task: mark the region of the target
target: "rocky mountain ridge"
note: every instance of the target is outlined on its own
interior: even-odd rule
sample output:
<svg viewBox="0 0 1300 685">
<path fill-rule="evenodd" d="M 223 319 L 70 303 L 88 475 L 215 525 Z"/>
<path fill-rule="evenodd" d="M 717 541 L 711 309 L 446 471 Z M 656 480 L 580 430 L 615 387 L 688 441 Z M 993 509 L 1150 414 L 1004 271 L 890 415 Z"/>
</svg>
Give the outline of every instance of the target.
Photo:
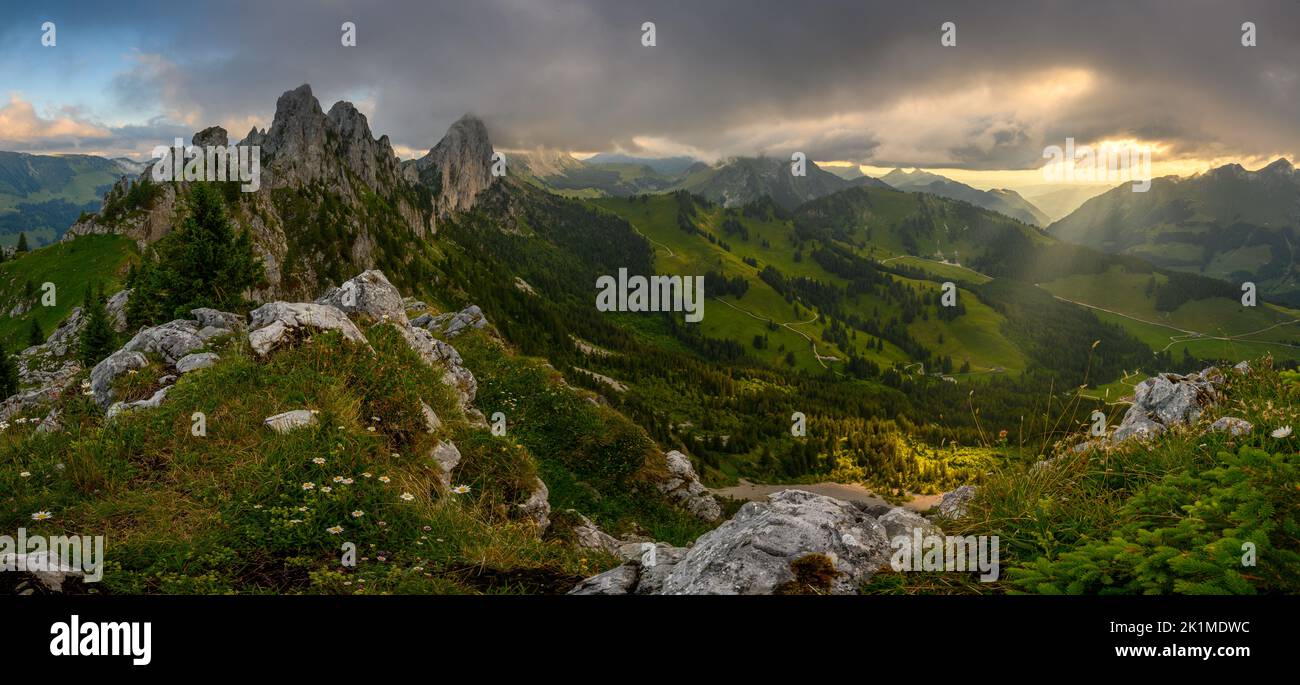
<svg viewBox="0 0 1300 685">
<path fill-rule="evenodd" d="M 267 271 L 267 286 L 253 294 L 261 298 L 310 293 L 345 269 L 401 264 L 408 260 L 408 245 L 429 240 L 436 233 L 439 216 L 471 208 L 477 195 L 491 185 L 491 144 L 482 122 L 470 115 L 458 120 L 424 158 L 410 162 L 399 161 L 386 134 L 375 139 L 365 116 L 351 102 L 339 101 L 325 113 L 307 84 L 281 94 L 270 129 L 251 129 L 239 144 L 260 146 L 261 180 L 258 191 L 227 193 L 227 206 L 236 223 L 249 229 Z M 186 182 L 152 183 L 151 176 L 154 162 L 136 179 L 122 179 L 108 194 L 100 211 L 75 223 L 64 240 L 87 234 L 120 233 L 136 240 L 142 247 L 163 237 L 177 225 L 186 191 Z M 211 127 L 195 133 L 190 142 L 197 146 L 226 146 L 231 142 L 224 128 Z M 153 192 L 131 191 L 141 185 Z"/>
</svg>

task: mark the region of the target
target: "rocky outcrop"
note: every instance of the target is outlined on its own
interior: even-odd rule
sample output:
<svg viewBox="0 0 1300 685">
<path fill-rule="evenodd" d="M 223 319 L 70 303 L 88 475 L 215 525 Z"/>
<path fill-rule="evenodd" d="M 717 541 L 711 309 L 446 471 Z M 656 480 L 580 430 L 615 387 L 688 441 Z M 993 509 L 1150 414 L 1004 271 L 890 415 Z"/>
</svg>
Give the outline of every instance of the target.
<svg viewBox="0 0 1300 685">
<path fill-rule="evenodd" d="M 195 320 L 179 319 L 156 326 L 142 329 L 121 348 L 126 351 L 157 354 L 169 365 L 173 365 L 180 359 L 204 347 L 205 341 L 199 336 L 200 326 Z"/>
<path fill-rule="evenodd" d="M 475 116 L 467 114 L 452 125 L 441 140 L 423 157 L 413 163 L 420 181 L 434 190 L 443 208 L 451 210 L 464 211 L 472 208 L 478 195 L 492 185 L 495 180 L 491 173 L 493 151 L 485 125 Z"/>
<path fill-rule="evenodd" d="M 248 336 L 250 345 L 256 354 L 264 356 L 277 347 L 291 341 L 305 329 L 338 331 L 349 341 L 369 347 L 369 343 L 361 332 L 343 312 L 332 305 L 312 303 L 294 303 L 277 301 L 263 305 L 250 313 L 249 330 Z"/>
<path fill-rule="evenodd" d="M 708 490 L 699 480 L 688 456 L 675 450 L 665 453 L 669 477 L 657 484 L 659 490 L 688 511 L 707 521 L 714 521 L 721 517 L 721 507 Z"/>
<path fill-rule="evenodd" d="M 1147 379 L 1135 386 L 1133 402 L 1116 430 L 1110 436 L 1083 444 L 1091 446 L 1112 446 L 1131 439 L 1146 439 L 1175 428 L 1196 422 L 1207 408 L 1218 400 L 1217 386 L 1225 380 L 1224 374 L 1215 367 L 1209 367 L 1200 372 L 1184 375 L 1165 373 Z"/>
<path fill-rule="evenodd" d="M 482 329 L 487 325 L 487 321 L 480 308 L 476 305 L 471 305 L 458 312 L 442 314 L 435 317 L 428 314 L 421 315 L 410 321 L 412 325 L 426 329 L 436 336 L 448 339 L 454 338 L 462 333 L 472 329 Z"/>
<path fill-rule="evenodd" d="M 90 390 L 97 404 L 114 416 L 126 411 L 156 407 L 165 398 L 167 390 L 179 374 L 212 365 L 218 358 L 217 354 L 200 352 L 211 338 L 242 325 L 242 316 L 205 308 L 193 310 L 194 319 L 178 319 L 156 326 L 143 328 L 121 348 L 97 364 L 91 371 Z M 116 402 L 112 385 L 119 375 L 149 366 L 148 355 L 154 355 L 166 365 L 176 370 L 177 374 L 169 374 L 160 379 L 164 386 L 148 399 L 126 403 Z"/>
<path fill-rule="evenodd" d="M 399 231 L 383 239 L 422 240 L 434 232 L 435 206 L 420 190 L 417 169 L 403 167 L 386 135 L 375 140 L 365 117 L 349 102 L 336 102 L 326 115 L 308 84 L 283 93 L 277 100 L 273 122 L 267 130 L 252 129 L 238 145 L 259 147 L 260 183 L 228 208 L 236 223 L 250 231 L 255 247 L 265 266 L 268 286 L 256 294 L 261 299 L 293 299 L 314 295 L 328 258 L 309 249 L 299 254 L 292 282 L 284 278 L 283 267 L 292 247 L 301 246 L 302 217 L 315 216 L 328 207 L 344 234 L 352 237 L 345 249 L 352 264 L 373 266 L 381 231 Z M 152 163 L 135 179 L 123 178 L 109 191 L 99 212 L 83 218 L 68 230 L 65 240 L 88 234 L 118 233 L 144 244 L 159 240 L 173 229 L 190 191 L 186 182 L 158 184 L 146 206 L 126 207 L 124 201 L 130 186 L 152 176 Z M 193 145 L 226 145 L 231 142 L 221 127 L 210 127 L 193 134 Z M 363 198 L 379 198 L 397 221 L 382 223 L 369 221 Z M 277 190 L 303 191 L 300 200 L 309 204 L 288 212 Z"/>
<path fill-rule="evenodd" d="M 316 300 L 317 303 L 331 305 L 350 315 L 357 315 L 372 323 L 387 321 L 401 323 L 406 321 L 405 308 L 402 296 L 379 270 L 368 270 L 346 281 L 339 287 L 332 287 Z"/>
<path fill-rule="evenodd" d="M 696 540 L 690 549 L 661 545 L 645 548 L 641 558 L 587 580 L 575 588 L 572 594 L 770 594 L 797 579 L 791 563 L 812 555 L 823 555 L 833 566 L 835 574 L 825 591 L 835 594 L 853 594 L 890 556 L 885 527 L 859 508 L 847 502 L 799 490 L 785 490 L 770 495 L 766 501 L 747 502 L 730 520 Z"/>
</svg>

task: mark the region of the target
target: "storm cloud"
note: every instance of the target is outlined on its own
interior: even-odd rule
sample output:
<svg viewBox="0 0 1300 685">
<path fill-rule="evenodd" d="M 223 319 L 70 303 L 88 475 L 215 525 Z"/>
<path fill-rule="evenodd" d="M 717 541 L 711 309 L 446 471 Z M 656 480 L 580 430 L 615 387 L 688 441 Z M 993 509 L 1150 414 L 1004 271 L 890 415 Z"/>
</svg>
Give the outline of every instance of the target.
<svg viewBox="0 0 1300 685">
<path fill-rule="evenodd" d="M 697 0 L 690 2 L 611 2 L 607 0 L 467 0 L 460 2 L 247 2 L 191 8 L 144 3 L 129 8 L 68 5 L 50 11 L 67 27 L 59 49 L 76 50 L 76 33 L 145 25 L 120 52 L 134 54 L 134 67 L 103 85 L 122 112 L 136 107 L 196 129 L 219 122 L 241 136 L 250 125 L 268 126 L 279 93 L 308 82 L 327 109 L 334 99 L 350 99 L 370 117 L 371 127 L 408 153 L 426 151 L 463 112 L 474 112 L 486 120 L 497 148 L 549 147 L 579 151 L 620 150 L 651 155 L 686 152 L 708 158 L 801 150 L 814 159 L 978 169 L 1032 168 L 1041 164 L 1044 145 L 1115 139 L 1157 140 L 1168 157 L 1296 155 L 1300 142 L 1300 2 L 1145 2 L 772 2 L 761 0 Z M 940 46 L 940 25 L 949 20 L 957 26 L 957 46 Z M 357 47 L 340 45 L 340 24 L 356 23 Z M 1256 25 L 1258 46 L 1242 47 L 1242 27 L 1248 20 Z M 642 23 L 655 23 L 657 46 L 642 46 Z M 19 21 L 39 25 L 44 15 L 25 9 Z M 78 105 L 75 91 L 65 105 Z"/>
</svg>

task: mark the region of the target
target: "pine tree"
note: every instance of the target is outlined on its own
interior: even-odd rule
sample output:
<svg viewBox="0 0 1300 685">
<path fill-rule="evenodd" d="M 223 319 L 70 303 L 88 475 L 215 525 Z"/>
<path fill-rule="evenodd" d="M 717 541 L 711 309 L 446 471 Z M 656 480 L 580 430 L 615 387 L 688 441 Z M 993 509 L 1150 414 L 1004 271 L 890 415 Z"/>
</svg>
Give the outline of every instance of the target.
<svg viewBox="0 0 1300 685">
<path fill-rule="evenodd" d="M 109 321 L 101 288 L 92 293 L 88 290 L 82 313 L 88 318 L 79 338 L 78 356 L 84 368 L 90 368 L 113 352 L 113 331 Z"/>
<path fill-rule="evenodd" d="M 15 254 L 24 253 L 28 252 L 29 248 L 25 233 L 20 233 L 18 241 L 15 250 Z"/>
<path fill-rule="evenodd" d="M 28 346 L 35 346 L 45 343 L 46 337 L 38 321 L 34 317 L 31 322 L 28 339 Z"/>
<path fill-rule="evenodd" d="M 251 238 L 247 231 L 236 232 L 226 212 L 220 193 L 205 182 L 190 185 L 189 213 L 176 230 L 158 242 L 128 283 L 134 290 L 128 306 L 128 322 L 133 326 L 159 322 L 168 317 L 186 317 L 193 308 L 207 307 L 228 311 L 239 311 L 249 304 L 243 293 L 264 279 L 263 265 L 254 253 Z"/>
<path fill-rule="evenodd" d="M 0 398 L 7 398 L 17 393 L 19 386 L 19 377 L 17 365 L 14 359 L 2 345 L 0 345 Z"/>
</svg>

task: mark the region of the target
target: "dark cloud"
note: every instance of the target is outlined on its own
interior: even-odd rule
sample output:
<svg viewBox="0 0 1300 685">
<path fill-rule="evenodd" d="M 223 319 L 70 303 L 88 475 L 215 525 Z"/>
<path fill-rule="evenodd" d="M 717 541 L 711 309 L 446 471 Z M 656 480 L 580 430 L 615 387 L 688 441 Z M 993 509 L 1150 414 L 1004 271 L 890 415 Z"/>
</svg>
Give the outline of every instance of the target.
<svg viewBox="0 0 1300 685">
<path fill-rule="evenodd" d="M 1137 136 L 1163 139 L 1175 155 L 1196 156 L 1209 150 L 1244 155 L 1300 152 L 1300 3 L 1172 0 L 1143 3 L 1096 0 L 1085 2 L 799 2 L 756 0 L 630 2 L 603 0 L 467 0 L 456 2 L 248 2 L 196 8 L 174 3 L 127 8 L 67 7 L 71 20 L 110 25 L 149 22 L 148 41 L 121 48 L 163 57 L 115 80 L 113 88 L 125 103 L 157 98 L 166 112 L 201 112 L 206 124 L 271 114 L 279 93 L 309 81 L 325 108 L 341 97 L 371 105 L 371 128 L 402 146 L 425 150 L 466 110 L 481 114 L 500 148 L 638 149 L 647 138 L 717 155 L 807 151 L 814 159 L 845 159 L 885 165 L 937 162 L 972 168 L 1029 168 L 1041 163 L 1042 146 L 1065 141 Z M 1084 98 L 1050 88 L 1056 72 L 1089 74 Z M 940 23 L 957 22 L 958 47 L 939 47 Z M 1259 47 L 1240 46 L 1242 21 L 1257 23 Z M 358 47 L 340 46 L 340 23 L 356 22 Z M 642 22 L 655 21 L 658 46 L 641 47 Z M 906 117 L 910 102 L 919 103 L 915 119 Z"/>
</svg>

